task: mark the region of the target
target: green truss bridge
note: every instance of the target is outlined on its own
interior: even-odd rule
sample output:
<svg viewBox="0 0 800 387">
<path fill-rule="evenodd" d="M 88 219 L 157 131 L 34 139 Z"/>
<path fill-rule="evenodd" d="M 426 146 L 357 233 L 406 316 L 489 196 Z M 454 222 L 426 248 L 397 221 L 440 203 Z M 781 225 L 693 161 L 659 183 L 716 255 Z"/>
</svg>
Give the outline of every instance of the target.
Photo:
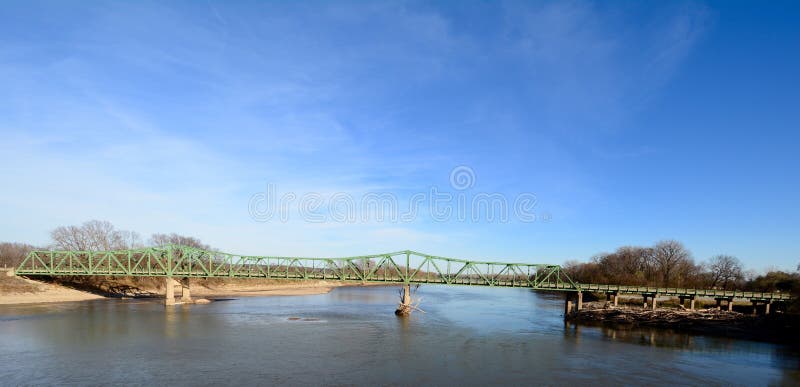
<svg viewBox="0 0 800 387">
<path fill-rule="evenodd" d="M 729 310 L 734 299 L 746 299 L 754 303 L 770 304 L 776 301 L 785 301 L 791 298 L 788 294 L 697 289 L 687 289 L 575 283 L 558 265 L 542 264 L 490 262 L 449 258 L 429 255 L 407 250 L 399 252 L 340 258 L 317 258 L 238 255 L 177 245 L 168 245 L 160 247 L 111 251 L 31 251 L 16 270 L 17 275 L 36 276 L 133 276 L 166 277 L 168 285 L 174 284 L 173 279 L 198 278 L 254 278 L 312 280 L 333 280 L 376 283 L 395 283 L 404 285 L 407 293 L 409 284 L 425 284 L 516 287 L 538 290 L 568 292 L 566 312 L 571 311 L 571 298 L 577 298 L 576 308 L 581 309 L 583 292 L 605 293 L 616 305 L 618 294 L 638 294 L 644 297 L 645 306 L 649 296 L 654 309 L 657 296 L 677 296 L 683 301 L 690 300 L 693 309 L 695 297 L 711 297 L 717 299 L 717 304 L 727 300 Z M 174 296 L 172 286 L 167 286 L 167 305 Z M 188 293 L 188 284 L 183 290 Z"/>
</svg>

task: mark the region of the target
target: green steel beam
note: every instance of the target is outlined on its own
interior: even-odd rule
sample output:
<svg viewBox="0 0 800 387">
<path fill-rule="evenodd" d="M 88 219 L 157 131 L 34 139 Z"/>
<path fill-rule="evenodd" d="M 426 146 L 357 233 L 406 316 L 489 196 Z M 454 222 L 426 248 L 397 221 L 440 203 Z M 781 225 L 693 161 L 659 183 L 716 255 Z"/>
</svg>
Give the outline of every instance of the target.
<svg viewBox="0 0 800 387">
<path fill-rule="evenodd" d="M 15 271 L 18 275 L 77 276 L 146 276 L 224 278 L 256 278 L 314 280 L 337 279 L 342 281 L 516 287 L 541 290 L 574 292 L 579 291 L 716 297 L 743 298 L 769 300 L 790 300 L 790 294 L 697 289 L 665 288 L 617 285 L 583 284 L 573 282 L 559 265 L 493 262 L 457 259 L 424 254 L 408 250 L 390 253 L 339 258 L 284 257 L 274 256 L 245 256 L 176 245 L 168 245 L 160 247 L 111 251 L 31 251 Z"/>
<path fill-rule="evenodd" d="M 112 251 L 31 251 L 15 272 L 21 275 L 81 276 L 91 275 L 205 277 L 298 279 L 335 279 L 362 282 L 416 283 L 539 288 L 578 291 L 579 287 L 556 265 L 492 262 L 465 260 L 428 255 L 408 250 L 390 253 L 339 258 L 321 258 L 266 256 L 245 256 L 176 245 L 169 245 L 161 247 Z"/>
</svg>

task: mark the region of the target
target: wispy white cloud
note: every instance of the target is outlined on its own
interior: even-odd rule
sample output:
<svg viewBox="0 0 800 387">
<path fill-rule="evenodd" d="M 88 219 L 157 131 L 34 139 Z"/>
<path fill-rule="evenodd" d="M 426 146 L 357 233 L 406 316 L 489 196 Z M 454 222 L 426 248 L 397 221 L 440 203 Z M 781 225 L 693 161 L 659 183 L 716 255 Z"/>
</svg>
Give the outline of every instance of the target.
<svg viewBox="0 0 800 387">
<path fill-rule="evenodd" d="M 588 186 L 573 156 L 573 145 L 587 135 L 605 131 L 634 116 L 628 105 L 642 99 L 641 89 L 654 96 L 682 63 L 705 28 L 703 9 L 666 10 L 645 33 L 617 28 L 628 16 L 584 2 L 567 3 L 486 5 L 486 12 L 502 14 L 486 34 L 465 32 L 449 10 L 409 3 L 346 3 L 309 5 L 300 3 L 213 3 L 192 8 L 169 3 L 118 3 L 85 4 L 70 8 L 75 21 L 60 21 L 57 32 L 43 27 L 52 21 L 37 12 L 25 15 L 33 33 L 4 34 L 0 56 L 0 114 L 0 171 L 10 186 L 27 188 L 0 192 L 0 208 L 7 217 L 24 220 L 27 231 L 16 231 L 18 224 L 0 226 L 2 232 L 19 239 L 46 239 L 47 228 L 99 217 L 145 233 L 174 231 L 197 235 L 218 247 L 252 253 L 318 254 L 332 250 L 343 256 L 357 251 L 415 248 L 466 250 L 496 238 L 499 228 L 435 227 L 425 220 L 408 225 L 382 224 L 327 226 L 299 222 L 263 224 L 252 222 L 247 213 L 248 196 L 275 182 L 283 191 L 360 194 L 384 190 L 402 197 L 434 185 L 446 186 L 450 168 L 467 162 L 478 170 L 480 189 L 490 191 L 534 191 L 556 208 L 575 211 L 573 199 Z"/>
</svg>

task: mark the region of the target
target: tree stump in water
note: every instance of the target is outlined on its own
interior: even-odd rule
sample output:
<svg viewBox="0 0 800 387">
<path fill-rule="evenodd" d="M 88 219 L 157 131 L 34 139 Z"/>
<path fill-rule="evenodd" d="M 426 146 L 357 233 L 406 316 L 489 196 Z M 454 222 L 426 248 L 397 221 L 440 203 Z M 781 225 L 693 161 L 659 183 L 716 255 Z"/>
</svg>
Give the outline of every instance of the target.
<svg viewBox="0 0 800 387">
<path fill-rule="evenodd" d="M 395 312 L 396 316 L 405 316 L 410 315 L 413 309 L 411 302 L 410 288 L 410 284 L 405 284 L 403 288 L 400 302 Z"/>
</svg>

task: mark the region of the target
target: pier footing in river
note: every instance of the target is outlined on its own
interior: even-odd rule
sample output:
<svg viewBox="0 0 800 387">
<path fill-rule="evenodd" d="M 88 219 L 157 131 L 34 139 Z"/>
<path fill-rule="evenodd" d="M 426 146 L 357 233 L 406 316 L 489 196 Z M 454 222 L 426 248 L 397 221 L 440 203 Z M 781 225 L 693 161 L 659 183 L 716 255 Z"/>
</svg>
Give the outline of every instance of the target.
<svg viewBox="0 0 800 387">
<path fill-rule="evenodd" d="M 165 306 L 169 306 L 176 305 L 175 296 L 175 287 L 180 285 L 181 289 L 181 295 L 180 304 L 186 304 L 193 303 L 191 296 L 189 280 L 188 278 L 184 279 L 180 281 L 176 281 L 171 277 L 165 277 Z"/>
<path fill-rule="evenodd" d="M 567 291 L 565 298 L 565 310 L 564 314 L 567 315 L 583 309 L 583 292 L 578 292 L 574 293 L 575 303 L 573 303 L 573 294 L 568 292 Z"/>
</svg>

